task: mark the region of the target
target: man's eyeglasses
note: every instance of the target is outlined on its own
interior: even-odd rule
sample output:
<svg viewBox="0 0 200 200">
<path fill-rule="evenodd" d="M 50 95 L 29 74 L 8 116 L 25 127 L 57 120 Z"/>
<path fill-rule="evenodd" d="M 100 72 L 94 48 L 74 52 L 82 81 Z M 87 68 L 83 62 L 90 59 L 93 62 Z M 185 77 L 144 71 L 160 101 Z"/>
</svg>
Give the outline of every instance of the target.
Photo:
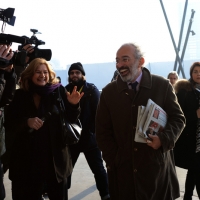
<svg viewBox="0 0 200 200">
<path fill-rule="evenodd" d="M 75 75 L 80 75 L 81 72 L 79 71 L 72 71 L 71 70 L 70 75 L 77 74 Z"/>
</svg>

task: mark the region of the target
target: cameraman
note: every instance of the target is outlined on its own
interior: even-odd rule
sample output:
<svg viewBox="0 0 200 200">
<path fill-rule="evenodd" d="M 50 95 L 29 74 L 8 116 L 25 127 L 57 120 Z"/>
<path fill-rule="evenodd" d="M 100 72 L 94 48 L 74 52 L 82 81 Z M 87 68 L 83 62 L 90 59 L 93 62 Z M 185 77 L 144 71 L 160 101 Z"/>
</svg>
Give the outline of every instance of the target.
<svg viewBox="0 0 200 200">
<path fill-rule="evenodd" d="M 14 71 L 13 65 L 10 65 L 5 67 L 0 65 L 0 156 L 2 156 L 5 152 L 6 151 L 5 146 L 5 132 L 3 124 L 4 120 L 4 106 L 8 105 L 11 101 L 13 98 L 15 90 L 16 84 L 16 75 Z M 10 46 L 0 44 L 0 59 L 10 60 L 13 56 L 13 53 L 10 47 Z M 0 161 L 0 200 L 3 200 L 5 197 L 5 191 L 3 183 L 3 172 L 1 162 L 1 158 Z"/>
</svg>

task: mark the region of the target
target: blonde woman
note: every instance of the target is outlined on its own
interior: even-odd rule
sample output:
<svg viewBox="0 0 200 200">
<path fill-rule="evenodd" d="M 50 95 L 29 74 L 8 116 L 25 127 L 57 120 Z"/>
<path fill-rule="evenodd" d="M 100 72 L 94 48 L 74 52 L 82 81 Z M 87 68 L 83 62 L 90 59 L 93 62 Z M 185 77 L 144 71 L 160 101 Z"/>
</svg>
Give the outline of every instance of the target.
<svg viewBox="0 0 200 200">
<path fill-rule="evenodd" d="M 79 114 L 79 100 L 83 95 L 76 91 L 76 86 L 71 94 L 65 93 L 65 89 L 59 82 L 54 71 L 51 68 L 47 61 L 41 58 L 35 58 L 21 74 L 21 81 L 20 88 L 16 92 L 13 100 L 8 109 L 5 125 L 6 129 L 6 139 L 9 173 L 9 177 L 12 182 L 12 195 L 14 200 L 24 200 L 28 198 L 30 200 L 41 200 L 44 185 L 46 183 L 49 199 L 54 200 L 60 200 L 67 199 L 67 192 L 65 188 L 66 180 L 72 170 L 72 165 L 67 146 L 63 143 L 60 119 L 58 111 L 58 90 L 59 88 L 66 110 L 66 115 L 70 121 L 75 121 Z"/>
</svg>

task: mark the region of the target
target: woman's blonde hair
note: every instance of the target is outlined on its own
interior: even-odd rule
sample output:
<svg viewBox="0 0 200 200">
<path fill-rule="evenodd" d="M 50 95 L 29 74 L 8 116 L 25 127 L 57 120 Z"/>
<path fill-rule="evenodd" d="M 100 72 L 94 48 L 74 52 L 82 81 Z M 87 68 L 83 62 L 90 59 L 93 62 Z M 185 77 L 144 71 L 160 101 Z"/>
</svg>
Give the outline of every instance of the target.
<svg viewBox="0 0 200 200">
<path fill-rule="evenodd" d="M 37 58 L 30 62 L 30 63 L 26 69 L 22 72 L 20 82 L 20 88 L 21 88 L 27 91 L 29 90 L 29 81 L 33 79 L 32 78 L 34 74 L 37 69 L 41 64 L 45 64 L 47 68 L 49 75 L 49 84 L 55 84 L 59 82 L 60 81 L 56 78 L 56 74 L 53 70 L 50 65 L 45 59 L 41 58 Z"/>
</svg>

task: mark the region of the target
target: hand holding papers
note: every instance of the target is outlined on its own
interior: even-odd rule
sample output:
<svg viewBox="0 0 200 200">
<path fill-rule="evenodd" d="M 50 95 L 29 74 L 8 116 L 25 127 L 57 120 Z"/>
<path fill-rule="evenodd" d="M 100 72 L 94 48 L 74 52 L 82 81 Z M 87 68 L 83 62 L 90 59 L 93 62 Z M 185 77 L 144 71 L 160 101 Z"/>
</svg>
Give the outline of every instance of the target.
<svg viewBox="0 0 200 200">
<path fill-rule="evenodd" d="M 148 135 L 151 134 L 156 134 L 157 132 L 161 132 L 164 128 L 167 122 L 167 115 L 165 111 L 163 109 L 150 99 L 149 99 L 147 103 L 146 107 L 142 106 L 139 106 L 138 109 L 138 114 L 136 131 L 135 136 L 135 141 L 138 142 L 142 143 L 146 143 L 146 139 L 149 139 Z"/>
</svg>

